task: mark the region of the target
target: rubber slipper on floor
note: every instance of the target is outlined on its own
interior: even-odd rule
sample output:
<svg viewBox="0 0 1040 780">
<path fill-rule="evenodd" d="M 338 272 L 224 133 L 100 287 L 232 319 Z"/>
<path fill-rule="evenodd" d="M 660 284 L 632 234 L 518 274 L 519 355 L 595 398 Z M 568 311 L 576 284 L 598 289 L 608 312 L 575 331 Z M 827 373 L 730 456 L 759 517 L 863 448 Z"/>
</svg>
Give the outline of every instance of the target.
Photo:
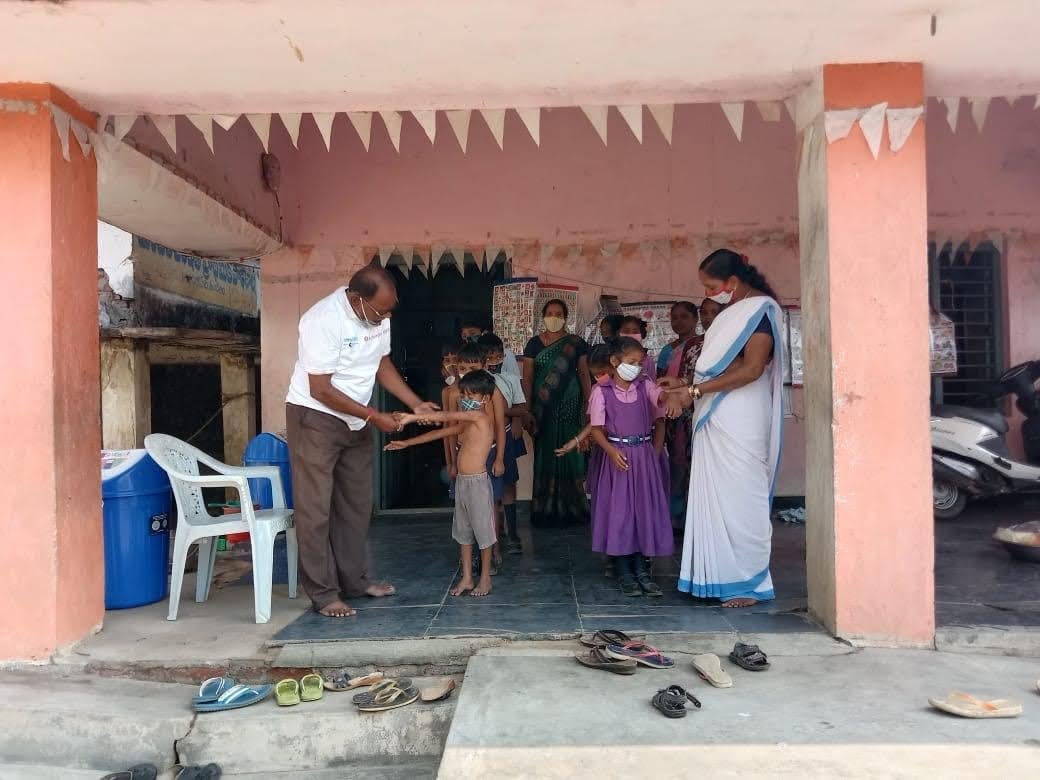
<svg viewBox="0 0 1040 780">
<path fill-rule="evenodd" d="M 264 700 L 270 696 L 273 690 L 273 685 L 250 686 L 240 684 L 233 687 L 224 693 L 214 702 L 199 704 L 194 706 L 195 712 L 217 712 L 250 706 Z"/>
<path fill-rule="evenodd" d="M 213 702 L 217 700 L 219 696 L 234 686 L 236 682 L 233 678 L 227 677 L 214 677 L 206 680 L 201 684 L 197 695 L 193 697 L 192 702 L 193 705 Z"/>
<path fill-rule="evenodd" d="M 742 643 L 736 643 L 733 649 L 729 655 L 729 659 L 734 663 L 744 669 L 749 671 L 758 672 L 767 670 L 770 666 L 767 656 L 757 645 L 749 645 Z"/>
<path fill-rule="evenodd" d="M 613 644 L 608 645 L 605 652 L 611 657 L 622 660 L 631 660 L 648 667 L 658 669 L 666 669 L 674 667 L 674 660 L 655 648 L 639 641 L 633 641 L 620 645 Z"/>
<path fill-rule="evenodd" d="M 397 681 L 391 681 L 390 685 L 385 686 L 374 696 L 372 700 L 357 704 L 358 712 L 380 712 L 406 706 L 418 700 L 420 695 L 418 690 L 413 686 L 401 687 Z"/>
<path fill-rule="evenodd" d="M 450 678 L 446 678 L 434 685 L 423 689 L 420 695 L 423 702 L 434 702 L 447 699 L 451 696 L 457 685 L 454 679 Z"/>
<path fill-rule="evenodd" d="M 326 676 L 324 680 L 324 686 L 326 690 L 340 692 L 362 687 L 369 687 L 383 680 L 384 676 L 383 672 L 378 671 L 365 675 L 351 678 L 347 672 L 344 670 L 339 672 Z"/>
<path fill-rule="evenodd" d="M 726 671 L 722 669 L 721 662 L 718 656 L 714 654 L 698 654 L 692 660 L 692 665 L 702 679 L 717 688 L 729 688 L 733 686 L 733 679 Z"/>
<path fill-rule="evenodd" d="M 962 692 L 952 692 L 944 699 L 929 698 L 931 706 L 941 711 L 960 717 L 978 719 L 1001 718 L 1010 718 L 1017 717 L 1022 714 L 1023 708 L 1021 704 L 1012 701 L 1001 699 L 986 701 Z"/>
<path fill-rule="evenodd" d="M 151 764 L 141 764 L 130 767 L 129 769 L 105 775 L 101 780 L 156 780 L 158 772 L 157 767 Z"/>
<path fill-rule="evenodd" d="M 579 641 L 586 647 L 605 647 L 611 644 L 622 645 L 632 641 L 637 637 L 633 637 L 619 630 L 607 629 L 597 631 L 590 637 L 581 637 Z"/>
<path fill-rule="evenodd" d="M 275 691 L 276 702 L 278 706 L 292 706 L 300 704 L 301 700 L 299 682 L 294 679 L 283 679 L 276 684 Z"/>
<path fill-rule="evenodd" d="M 381 691 L 392 685 L 397 685 L 398 687 L 405 688 L 411 687 L 412 682 L 410 678 L 386 678 L 381 681 L 374 684 L 368 691 L 355 694 L 352 698 L 353 704 L 360 704 L 371 703 L 379 693 Z"/>
<path fill-rule="evenodd" d="M 324 688 L 322 678 L 317 674 L 308 674 L 301 678 L 300 683 L 300 700 L 304 702 L 311 702 L 319 700 L 323 698 Z"/>
<path fill-rule="evenodd" d="M 622 675 L 630 675 L 635 674 L 638 665 L 634 660 L 628 659 L 621 660 L 608 655 L 602 647 L 593 647 L 589 652 L 576 655 L 575 660 L 579 663 L 589 668 L 598 669 Z"/>
<path fill-rule="evenodd" d="M 686 716 L 687 712 L 686 706 L 687 700 L 699 709 L 701 705 L 700 701 L 693 695 L 678 685 L 672 685 L 667 688 L 658 691 L 651 699 L 651 704 L 665 716 L 671 718 L 681 718 Z"/>
</svg>

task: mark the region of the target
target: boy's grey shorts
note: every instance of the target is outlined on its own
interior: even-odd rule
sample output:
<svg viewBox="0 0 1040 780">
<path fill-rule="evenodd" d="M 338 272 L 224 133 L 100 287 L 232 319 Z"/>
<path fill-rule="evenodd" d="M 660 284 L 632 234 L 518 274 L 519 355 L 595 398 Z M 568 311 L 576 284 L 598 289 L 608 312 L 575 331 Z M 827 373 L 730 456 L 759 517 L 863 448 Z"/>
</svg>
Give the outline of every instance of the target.
<svg viewBox="0 0 1040 780">
<path fill-rule="evenodd" d="M 455 541 L 463 545 L 475 544 L 482 550 L 492 546 L 496 540 L 494 521 L 494 505 L 492 484 L 487 472 L 473 475 L 458 475 L 455 484 L 455 508 L 452 529 L 452 534 Z"/>
</svg>

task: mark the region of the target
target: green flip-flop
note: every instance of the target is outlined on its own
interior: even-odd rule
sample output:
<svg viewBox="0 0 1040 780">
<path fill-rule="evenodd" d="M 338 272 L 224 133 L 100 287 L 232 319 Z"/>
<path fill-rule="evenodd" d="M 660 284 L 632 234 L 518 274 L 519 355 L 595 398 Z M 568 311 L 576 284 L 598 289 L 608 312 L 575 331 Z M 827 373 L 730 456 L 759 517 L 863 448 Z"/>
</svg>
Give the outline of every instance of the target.
<svg viewBox="0 0 1040 780">
<path fill-rule="evenodd" d="M 300 699 L 304 702 L 311 702 L 319 700 L 323 697 L 324 689 L 323 681 L 320 675 L 316 674 L 306 674 L 300 681 Z"/>
<path fill-rule="evenodd" d="M 275 693 L 276 703 L 280 706 L 292 706 L 301 703 L 300 689 L 300 685 L 295 679 L 283 679 L 277 683 Z"/>
</svg>

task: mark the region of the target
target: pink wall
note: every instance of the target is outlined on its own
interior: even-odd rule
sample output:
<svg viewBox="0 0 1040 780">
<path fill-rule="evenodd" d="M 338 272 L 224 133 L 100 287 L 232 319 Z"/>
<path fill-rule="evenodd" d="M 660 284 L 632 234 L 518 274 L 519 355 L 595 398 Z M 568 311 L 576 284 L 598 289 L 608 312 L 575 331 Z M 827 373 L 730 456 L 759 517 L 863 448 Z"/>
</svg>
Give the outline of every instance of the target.
<svg viewBox="0 0 1040 780">
<path fill-rule="evenodd" d="M 59 647 L 80 638 L 101 623 L 103 612 L 103 570 L 99 470 L 100 429 L 99 366 L 96 284 L 96 182 L 94 157 L 84 158 L 73 138 L 70 142 L 70 162 L 62 159 L 54 124 L 42 101 L 51 101 L 89 125 L 93 119 L 56 88 L 35 85 L 0 85 L 0 213 L 5 213 L 5 283 L 14 293 L 0 309 L 0 329 L 9 336 L 2 347 L 5 370 L 0 373 L 0 424 L 10 445 L 0 450 L 0 533 L 3 543 L 0 570 L 0 659 L 43 659 Z"/>
<path fill-rule="evenodd" d="M 600 292 L 613 292 L 626 299 L 701 297 L 694 264 L 711 249 L 727 243 L 743 249 L 768 275 L 786 302 L 797 302 L 800 292 L 797 238 L 796 145 L 794 129 L 786 114 L 780 123 L 765 123 L 752 104 L 746 106 L 743 141 L 738 143 L 717 105 L 677 106 L 672 146 L 667 145 L 648 113 L 644 112 L 644 144 L 637 143 L 616 111 L 610 113 L 606 148 L 579 109 L 542 111 L 541 146 L 536 148 L 517 116 L 507 111 L 503 152 L 478 114 L 472 117 L 468 151 L 464 156 L 443 114 L 438 114 L 437 141 L 432 146 L 417 122 L 406 114 L 398 155 L 378 117 L 373 120 L 371 149 L 367 153 L 346 116 L 337 117 L 329 154 L 309 116 L 303 120 L 298 151 L 277 123 L 271 146 L 283 164 L 282 202 L 286 239 L 300 248 L 264 260 L 265 278 L 283 277 L 276 286 L 264 285 L 264 425 L 281 427 L 281 401 L 295 352 L 295 320 L 308 303 L 346 279 L 365 248 L 387 245 L 515 245 L 513 273 L 580 284 L 584 313 L 592 315 Z M 957 135 L 949 133 L 941 103 L 930 101 L 927 131 L 930 228 L 937 232 L 1001 229 L 1007 232 L 1010 354 L 1017 360 L 1040 353 L 1040 329 L 1032 328 L 1027 304 L 1040 288 L 1036 270 L 1040 177 L 1028 143 L 1036 137 L 1038 118 L 1023 101 L 1014 110 L 995 100 L 982 137 L 975 130 L 965 103 Z M 801 494 L 804 477 L 804 432 L 799 420 L 787 424 L 781 492 Z M 633 249 L 640 240 L 679 238 L 667 257 L 645 257 Z M 618 257 L 602 258 L 598 244 L 613 241 L 628 242 Z M 536 241 L 565 247 L 543 266 Z M 583 256 L 567 260 L 566 246 L 585 244 Z M 801 393 L 795 393 L 795 412 L 802 415 Z M 190 144 L 194 129 L 180 135 Z"/>
</svg>

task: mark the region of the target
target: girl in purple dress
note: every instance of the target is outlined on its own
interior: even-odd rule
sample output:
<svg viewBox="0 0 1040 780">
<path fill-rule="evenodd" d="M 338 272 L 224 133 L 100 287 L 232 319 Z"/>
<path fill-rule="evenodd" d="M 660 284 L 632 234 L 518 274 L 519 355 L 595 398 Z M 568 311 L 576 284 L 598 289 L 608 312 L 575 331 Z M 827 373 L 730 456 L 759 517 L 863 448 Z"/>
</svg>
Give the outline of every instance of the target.
<svg viewBox="0 0 1040 780">
<path fill-rule="evenodd" d="M 668 500 L 668 491 L 662 467 L 664 440 L 664 412 L 658 404 L 661 392 L 651 377 L 645 376 L 642 365 L 646 354 L 638 341 L 623 336 L 611 344 L 611 362 L 614 367 L 613 377 L 593 389 L 589 404 L 591 436 L 603 453 L 595 478 L 592 499 L 592 549 L 614 558 L 619 587 L 626 596 L 661 596 L 663 592 L 651 576 L 647 558 L 672 555 L 674 546 Z"/>
</svg>

